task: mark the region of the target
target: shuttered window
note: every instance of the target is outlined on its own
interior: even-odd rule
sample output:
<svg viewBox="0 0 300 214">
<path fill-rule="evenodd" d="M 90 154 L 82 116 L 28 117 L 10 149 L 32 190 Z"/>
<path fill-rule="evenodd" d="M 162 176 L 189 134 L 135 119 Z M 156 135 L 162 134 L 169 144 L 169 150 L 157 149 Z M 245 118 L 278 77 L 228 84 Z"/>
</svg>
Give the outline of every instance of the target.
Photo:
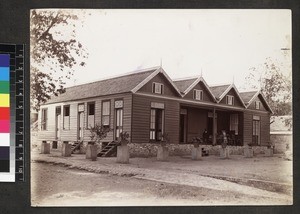
<svg viewBox="0 0 300 214">
<path fill-rule="evenodd" d="M 228 95 L 226 97 L 226 104 L 230 105 L 234 105 L 234 96 Z"/>
<path fill-rule="evenodd" d="M 255 109 L 258 109 L 259 111 L 260 107 L 260 101 L 255 101 Z"/>
<path fill-rule="evenodd" d="M 116 130 L 115 135 L 116 139 L 120 137 L 120 133 L 124 132 L 123 131 L 123 100 L 116 100 L 115 103 L 115 107 L 116 123 Z"/>
<path fill-rule="evenodd" d="M 64 106 L 63 109 L 63 116 L 64 114 L 63 119 L 63 129 L 70 129 L 70 106 L 68 105 L 66 106 Z"/>
<path fill-rule="evenodd" d="M 234 131 L 236 136 L 237 134 L 238 136 L 238 114 L 231 114 L 230 117 L 230 131 Z"/>
<path fill-rule="evenodd" d="M 163 84 L 159 83 L 155 83 L 154 81 L 153 85 L 152 92 L 158 94 L 163 94 Z"/>
<path fill-rule="evenodd" d="M 254 145 L 260 145 L 260 117 L 258 116 L 253 116 L 253 127 L 252 125 L 253 131 L 253 139 L 252 141 Z"/>
<path fill-rule="evenodd" d="M 41 118 L 42 116 L 41 125 L 41 130 L 47 130 L 48 115 L 48 109 L 44 108 L 46 109 L 42 109 L 42 115 Z"/>
<path fill-rule="evenodd" d="M 150 121 L 150 140 L 160 141 L 162 138 L 163 131 L 164 125 L 164 109 L 157 109 L 151 108 Z"/>
<path fill-rule="evenodd" d="M 194 89 L 194 96 L 193 96 L 195 100 L 203 100 L 203 91 L 202 90 Z"/>
<path fill-rule="evenodd" d="M 95 103 L 88 103 L 87 107 L 88 113 L 87 121 L 88 127 L 89 128 L 94 127 L 95 125 Z"/>
<path fill-rule="evenodd" d="M 110 124 L 110 101 L 103 101 L 102 104 L 102 125 L 105 126 L 109 126 Z"/>
</svg>

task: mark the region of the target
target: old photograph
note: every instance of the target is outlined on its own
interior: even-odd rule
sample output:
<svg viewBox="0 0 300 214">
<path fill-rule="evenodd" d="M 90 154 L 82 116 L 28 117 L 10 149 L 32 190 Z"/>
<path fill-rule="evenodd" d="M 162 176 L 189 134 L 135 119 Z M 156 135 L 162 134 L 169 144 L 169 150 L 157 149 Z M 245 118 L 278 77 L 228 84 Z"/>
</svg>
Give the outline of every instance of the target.
<svg viewBox="0 0 300 214">
<path fill-rule="evenodd" d="M 31 179 L 31 206 L 189 206 L 252 205 L 293 205 L 292 79 L 291 11 L 280 9 L 252 10 L 216 9 L 172 9 L 32 9 L 30 13 L 30 35 Z"/>
</svg>

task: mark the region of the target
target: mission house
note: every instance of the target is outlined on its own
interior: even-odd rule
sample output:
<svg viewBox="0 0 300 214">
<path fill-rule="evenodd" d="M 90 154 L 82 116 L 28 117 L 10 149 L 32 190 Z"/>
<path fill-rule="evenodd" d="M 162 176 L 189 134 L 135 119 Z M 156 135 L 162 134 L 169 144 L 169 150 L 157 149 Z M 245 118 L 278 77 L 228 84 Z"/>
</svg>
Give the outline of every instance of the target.
<svg viewBox="0 0 300 214">
<path fill-rule="evenodd" d="M 152 143 L 160 141 L 163 133 L 167 133 L 171 144 L 189 144 L 195 136 L 202 138 L 203 131 L 207 130 L 209 137 L 207 144 L 220 144 L 219 139 L 222 129 L 227 132 L 229 144 L 239 146 L 250 144 L 258 146 L 266 146 L 270 140 L 270 116 L 273 112 L 260 91 L 254 91 L 239 93 L 234 84 L 214 86 L 209 86 L 202 77 L 177 80 L 172 80 L 161 67 L 155 67 L 108 79 L 66 88 L 66 92 L 58 96 L 53 97 L 40 108 L 38 119 L 38 135 L 39 141 L 47 141 L 52 143 L 52 148 L 57 148 L 57 145 L 65 141 L 70 142 L 82 142 L 86 143 L 90 141 L 90 128 L 97 124 L 101 124 L 113 130 L 101 142 L 106 144 L 117 139 L 122 131 L 130 134 L 130 142 L 135 144 Z"/>
</svg>

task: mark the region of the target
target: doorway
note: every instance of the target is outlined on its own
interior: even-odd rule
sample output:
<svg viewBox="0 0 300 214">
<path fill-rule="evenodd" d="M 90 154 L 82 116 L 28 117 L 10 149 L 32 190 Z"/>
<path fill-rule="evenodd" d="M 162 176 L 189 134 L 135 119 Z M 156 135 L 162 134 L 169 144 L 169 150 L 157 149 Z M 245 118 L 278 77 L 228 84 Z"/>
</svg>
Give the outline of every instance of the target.
<svg viewBox="0 0 300 214">
<path fill-rule="evenodd" d="M 77 137 L 79 141 L 83 140 L 84 123 L 84 104 L 79 104 L 78 107 L 78 131 L 77 129 L 78 133 L 78 137 Z"/>
<path fill-rule="evenodd" d="M 182 143 L 186 143 L 187 135 L 187 109 L 181 109 L 180 114 L 180 131 L 179 135 L 180 139 L 179 138 L 181 144 Z"/>
<path fill-rule="evenodd" d="M 55 120 L 55 138 L 58 139 L 60 138 L 61 122 L 61 107 L 59 106 L 60 107 L 56 107 Z"/>
</svg>

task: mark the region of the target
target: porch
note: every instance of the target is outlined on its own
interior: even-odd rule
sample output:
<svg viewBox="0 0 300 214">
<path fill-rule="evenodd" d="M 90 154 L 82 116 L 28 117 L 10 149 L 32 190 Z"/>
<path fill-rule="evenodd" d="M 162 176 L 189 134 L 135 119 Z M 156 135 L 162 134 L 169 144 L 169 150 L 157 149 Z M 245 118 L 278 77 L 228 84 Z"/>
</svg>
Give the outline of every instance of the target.
<svg viewBox="0 0 300 214">
<path fill-rule="evenodd" d="M 226 133 L 228 141 L 228 145 L 239 146 L 243 146 L 243 112 L 234 110 L 221 109 L 193 106 L 181 105 L 180 110 L 179 142 L 181 144 L 192 143 L 193 138 L 197 137 L 201 138 L 206 145 L 220 145 L 222 142 L 222 131 L 223 129 Z M 204 134 L 205 130 L 208 133 Z"/>
</svg>

